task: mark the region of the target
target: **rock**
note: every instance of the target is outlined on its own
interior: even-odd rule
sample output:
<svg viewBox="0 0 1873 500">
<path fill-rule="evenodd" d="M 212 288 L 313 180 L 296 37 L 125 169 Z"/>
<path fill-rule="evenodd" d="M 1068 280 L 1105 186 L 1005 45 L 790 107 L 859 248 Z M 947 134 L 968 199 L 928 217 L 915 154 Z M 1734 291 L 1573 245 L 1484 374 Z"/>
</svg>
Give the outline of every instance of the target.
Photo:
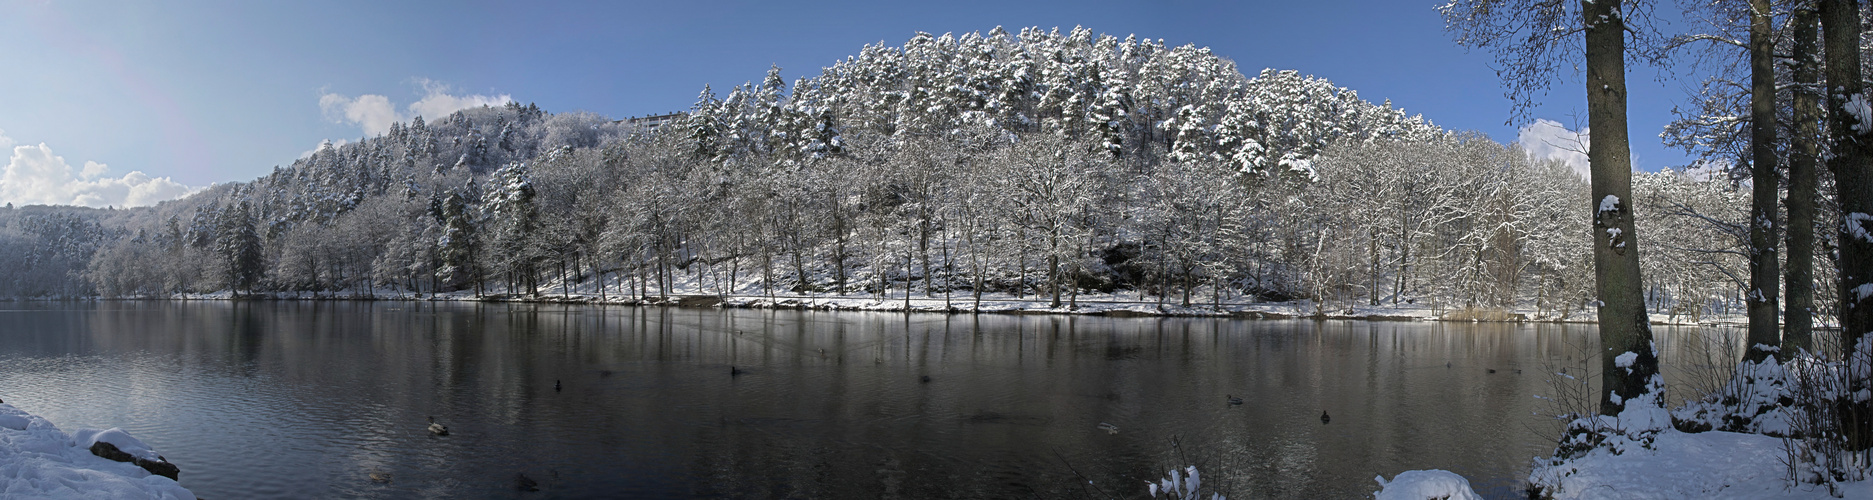
<svg viewBox="0 0 1873 500">
<path fill-rule="evenodd" d="M 160 456 L 153 460 L 133 456 L 108 442 L 102 441 L 97 441 L 90 448 L 91 453 L 97 456 L 119 462 L 129 462 L 153 474 L 162 476 L 179 481 L 179 468 Z"/>
</svg>

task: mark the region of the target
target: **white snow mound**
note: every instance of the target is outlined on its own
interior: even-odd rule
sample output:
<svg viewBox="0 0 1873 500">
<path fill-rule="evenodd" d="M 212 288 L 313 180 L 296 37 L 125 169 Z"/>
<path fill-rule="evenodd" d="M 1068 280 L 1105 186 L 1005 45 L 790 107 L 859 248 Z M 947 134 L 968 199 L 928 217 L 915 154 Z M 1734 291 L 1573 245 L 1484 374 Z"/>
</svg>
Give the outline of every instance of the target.
<svg viewBox="0 0 1873 500">
<path fill-rule="evenodd" d="M 1483 500 L 1473 489 L 1465 477 L 1448 471 L 1434 469 L 1432 470 L 1415 470 L 1402 472 L 1389 481 L 1385 480 L 1383 476 L 1375 477 L 1382 489 L 1375 493 L 1376 500 Z"/>
<path fill-rule="evenodd" d="M 161 457 L 146 444 L 117 427 L 105 430 L 95 429 L 81 429 L 72 433 L 72 438 L 74 446 L 88 450 L 97 442 L 106 442 L 113 445 L 121 451 L 134 457 L 152 461 L 162 461 Z"/>
<path fill-rule="evenodd" d="M 93 455 L 87 447 L 101 439 L 133 454 L 132 447 L 155 456 L 147 445 L 118 429 L 84 431 L 85 441 L 77 440 L 42 418 L 17 409 L 9 404 L 0 403 L 0 498 L 61 499 L 195 499 L 196 495 L 169 478 L 152 474 L 133 464 L 113 461 Z"/>
</svg>

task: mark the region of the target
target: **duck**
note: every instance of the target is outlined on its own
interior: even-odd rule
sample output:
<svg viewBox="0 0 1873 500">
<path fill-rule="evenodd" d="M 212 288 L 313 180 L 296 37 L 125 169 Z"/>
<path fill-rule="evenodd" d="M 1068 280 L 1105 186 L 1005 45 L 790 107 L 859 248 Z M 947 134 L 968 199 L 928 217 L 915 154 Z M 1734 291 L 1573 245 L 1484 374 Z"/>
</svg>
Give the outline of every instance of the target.
<svg viewBox="0 0 1873 500">
<path fill-rule="evenodd" d="M 1241 398 L 1231 395 L 1226 395 L 1227 404 L 1232 405 L 1240 405 L 1244 402 Z"/>
<path fill-rule="evenodd" d="M 1487 369 L 1487 373 L 1492 374 L 1498 373 L 1497 372 L 1497 370 L 1492 368 L 1491 369 Z"/>
<path fill-rule="evenodd" d="M 1320 419 L 1324 425 L 1330 422 L 1330 417 L 1327 411 L 1323 410 Z"/>
<path fill-rule="evenodd" d="M 920 377 L 920 383 L 928 383 L 931 381 L 931 377 L 927 375 L 923 375 L 921 376 Z"/>
<path fill-rule="evenodd" d="M 374 482 L 381 483 L 390 483 L 392 479 L 391 473 L 379 470 L 374 470 L 368 474 L 369 478 Z"/>
<path fill-rule="evenodd" d="M 561 381 L 556 379 L 554 387 L 555 392 L 560 392 L 562 389 Z"/>
<path fill-rule="evenodd" d="M 1105 431 L 1109 434 L 1117 434 L 1119 430 L 1118 426 L 1108 423 L 1102 422 L 1096 427 Z"/>
<path fill-rule="evenodd" d="M 730 376 L 738 376 L 747 373 L 746 371 L 739 368 L 735 366 L 731 365 Z"/>
<path fill-rule="evenodd" d="M 438 436 L 445 436 L 449 435 L 449 431 L 447 427 L 441 424 L 436 422 L 433 416 L 428 417 L 429 424 L 427 430 L 432 434 Z"/>
<path fill-rule="evenodd" d="M 539 483 L 532 479 L 527 477 L 524 473 L 517 474 L 516 483 L 517 490 L 527 492 L 540 491 L 537 487 Z"/>
</svg>

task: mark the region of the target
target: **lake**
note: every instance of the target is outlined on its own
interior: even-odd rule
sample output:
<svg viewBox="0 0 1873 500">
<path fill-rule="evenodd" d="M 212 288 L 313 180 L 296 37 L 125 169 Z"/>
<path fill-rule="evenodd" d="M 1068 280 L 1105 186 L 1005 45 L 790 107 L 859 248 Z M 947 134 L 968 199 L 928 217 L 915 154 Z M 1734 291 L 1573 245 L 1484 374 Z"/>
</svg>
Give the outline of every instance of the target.
<svg viewBox="0 0 1873 500">
<path fill-rule="evenodd" d="M 105 302 L 0 302 L 0 399 L 66 429 L 123 427 L 182 468 L 181 483 L 208 499 L 301 497 L 640 498 L 1138 498 L 1170 468 L 1197 464 L 1205 484 L 1234 498 L 1342 498 L 1370 496 L 1376 475 L 1439 467 L 1465 475 L 1487 497 L 1517 497 L 1532 458 L 1551 453 L 1556 424 L 1550 374 L 1570 365 L 1577 374 L 1596 341 L 1592 325 L 1439 323 L 870 313 L 612 306 L 403 302 Z M 1668 364 L 1709 354 L 1705 335 L 1730 336 L 1731 330 L 1659 329 Z M 425 432 L 428 415 L 451 428 L 446 438 Z M 517 489 L 521 474 L 537 483 L 537 493 Z M 1668 377 L 1694 372 L 1668 366 Z"/>
</svg>

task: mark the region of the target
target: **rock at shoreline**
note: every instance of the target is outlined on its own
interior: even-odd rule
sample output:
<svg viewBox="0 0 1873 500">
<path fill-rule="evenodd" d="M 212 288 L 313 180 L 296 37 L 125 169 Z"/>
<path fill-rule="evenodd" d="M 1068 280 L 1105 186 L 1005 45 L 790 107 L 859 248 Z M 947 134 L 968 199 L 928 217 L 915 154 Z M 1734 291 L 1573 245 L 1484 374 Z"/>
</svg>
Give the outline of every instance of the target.
<svg viewBox="0 0 1873 500">
<path fill-rule="evenodd" d="M 84 430 L 74 433 L 66 433 L 42 418 L 20 410 L 8 404 L 0 403 L 0 498 L 144 498 L 170 500 L 196 499 L 195 495 L 174 480 L 180 475 L 175 467 L 121 430 Z M 99 455 L 113 455 L 119 462 Z"/>
<path fill-rule="evenodd" d="M 132 456 L 128 453 L 122 451 L 109 442 L 100 441 L 93 444 L 89 449 L 93 454 L 103 458 L 121 462 L 129 462 L 148 471 L 153 474 L 162 476 L 179 481 L 179 468 L 175 465 L 158 456 L 156 460 L 150 460 Z"/>
<path fill-rule="evenodd" d="M 113 428 L 108 430 L 82 429 L 72 434 L 75 444 L 85 447 L 94 455 L 114 461 L 131 463 L 153 474 L 179 481 L 179 468 L 151 450 L 147 445 L 118 428 Z"/>
</svg>

